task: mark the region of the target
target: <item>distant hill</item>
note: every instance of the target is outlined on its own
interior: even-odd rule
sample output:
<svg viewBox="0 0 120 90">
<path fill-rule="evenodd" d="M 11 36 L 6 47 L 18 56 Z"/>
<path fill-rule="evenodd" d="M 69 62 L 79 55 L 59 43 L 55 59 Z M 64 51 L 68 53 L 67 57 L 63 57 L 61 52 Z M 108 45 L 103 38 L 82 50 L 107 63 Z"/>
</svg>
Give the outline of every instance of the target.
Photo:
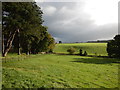
<svg viewBox="0 0 120 90">
<path fill-rule="evenodd" d="M 89 41 L 86 43 L 106 43 L 111 40 L 98 40 L 96 41 Z"/>
<path fill-rule="evenodd" d="M 75 42 L 61 42 L 64 43 L 106 43 L 111 40 L 97 40 L 95 41 L 88 41 L 84 42 L 86 41 L 82 42 L 79 41 Z M 57 43 L 57 42 L 56 41 L 56 43 Z M 58 41 L 58 43 L 59 43 L 59 42 Z"/>
</svg>

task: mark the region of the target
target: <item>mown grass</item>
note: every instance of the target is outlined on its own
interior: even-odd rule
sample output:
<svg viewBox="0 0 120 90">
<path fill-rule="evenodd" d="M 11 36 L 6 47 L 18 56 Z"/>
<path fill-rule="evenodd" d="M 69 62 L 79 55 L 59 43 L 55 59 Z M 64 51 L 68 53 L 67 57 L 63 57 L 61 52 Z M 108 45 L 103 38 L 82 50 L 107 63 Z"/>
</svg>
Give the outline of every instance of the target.
<svg viewBox="0 0 120 90">
<path fill-rule="evenodd" d="M 107 43 L 72 43 L 70 44 L 64 43 L 62 44 L 56 44 L 54 51 L 54 52 L 59 53 L 68 53 L 67 50 L 68 48 L 73 47 L 76 49 L 75 55 L 76 54 L 78 54 L 80 49 L 84 50 L 83 51 L 84 54 L 84 51 L 87 51 L 88 55 L 104 56 L 107 56 L 107 50 L 106 52 Z"/>
<path fill-rule="evenodd" d="M 26 58 L 23 60 L 18 60 L 6 62 L 3 62 L 2 80 L 2 84 L 3 88 L 114 88 L 118 87 L 118 63 L 116 63 L 120 60 L 116 59 L 103 58 L 93 57 L 88 57 L 69 55 L 61 55 L 49 54 L 43 55 L 37 54 L 39 55 L 34 55 L 31 57 Z"/>
</svg>

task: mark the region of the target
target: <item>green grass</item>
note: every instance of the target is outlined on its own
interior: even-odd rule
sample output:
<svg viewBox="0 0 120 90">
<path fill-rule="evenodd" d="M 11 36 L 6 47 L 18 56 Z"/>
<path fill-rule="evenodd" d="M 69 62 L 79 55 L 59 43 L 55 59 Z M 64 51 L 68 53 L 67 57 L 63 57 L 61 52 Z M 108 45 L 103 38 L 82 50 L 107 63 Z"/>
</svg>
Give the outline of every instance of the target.
<svg viewBox="0 0 120 90">
<path fill-rule="evenodd" d="M 65 55 L 53 54 L 39 55 L 41 54 L 36 55 L 32 55 L 28 56 L 24 55 L 8 54 L 7 58 L 3 58 L 3 62 L 2 79 L 2 86 L 6 88 L 117 88 L 118 86 L 118 67 L 120 60 L 118 59 L 111 58 L 93 57 L 78 56 L 72 55 Z M 57 44 L 54 50 L 54 52 L 61 53 L 68 53 L 67 50 L 68 48 L 73 47 L 76 49 L 76 54 L 78 54 L 80 49 L 84 50 L 82 51 L 87 51 L 88 55 L 95 55 L 95 54 L 103 56 L 107 56 L 106 47 L 106 43 L 76 43 L 74 44 Z"/>
<path fill-rule="evenodd" d="M 69 55 L 59 55 L 51 54 L 47 54 L 45 55 L 34 55 L 23 60 L 18 60 L 6 62 L 7 63 L 3 62 L 2 80 L 2 86 L 6 88 L 42 88 L 40 87 L 47 88 L 53 88 L 51 87 L 58 88 L 114 88 L 118 87 L 118 63 L 115 63 L 119 60 L 117 59 L 100 58 L 96 57 L 88 57 Z"/>
<path fill-rule="evenodd" d="M 87 51 L 88 55 L 96 55 L 100 56 L 98 55 L 103 56 L 107 56 L 106 47 L 107 47 L 107 43 L 73 43 L 71 44 L 57 44 L 54 50 L 54 52 L 61 53 L 68 53 L 67 50 L 68 48 L 73 47 L 76 49 L 76 52 L 74 53 L 78 54 L 80 49 L 81 49 L 84 51 L 82 52 Z"/>
</svg>

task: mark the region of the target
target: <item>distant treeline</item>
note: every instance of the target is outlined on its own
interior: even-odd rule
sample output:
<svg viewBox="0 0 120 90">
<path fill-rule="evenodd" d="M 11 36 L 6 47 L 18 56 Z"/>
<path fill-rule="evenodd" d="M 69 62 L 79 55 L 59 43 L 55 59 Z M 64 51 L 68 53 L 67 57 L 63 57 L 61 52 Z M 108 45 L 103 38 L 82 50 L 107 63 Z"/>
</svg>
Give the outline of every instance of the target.
<svg viewBox="0 0 120 90">
<path fill-rule="evenodd" d="M 106 43 L 110 41 L 111 40 L 99 40 L 95 41 L 89 41 L 86 43 Z"/>
<path fill-rule="evenodd" d="M 106 43 L 110 41 L 111 40 L 96 40 L 98 41 L 93 41 L 81 42 L 61 42 L 64 43 Z"/>
</svg>

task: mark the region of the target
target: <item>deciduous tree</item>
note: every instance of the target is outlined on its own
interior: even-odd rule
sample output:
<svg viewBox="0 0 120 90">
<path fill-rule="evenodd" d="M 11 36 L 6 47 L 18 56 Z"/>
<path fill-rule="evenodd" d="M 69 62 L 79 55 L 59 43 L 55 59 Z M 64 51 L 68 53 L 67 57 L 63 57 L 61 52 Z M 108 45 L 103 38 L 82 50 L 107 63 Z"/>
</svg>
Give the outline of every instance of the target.
<svg viewBox="0 0 120 90">
<path fill-rule="evenodd" d="M 109 41 L 107 44 L 107 48 L 108 56 L 111 57 L 115 57 L 120 58 L 120 35 L 116 35 L 113 40 Z"/>
</svg>

